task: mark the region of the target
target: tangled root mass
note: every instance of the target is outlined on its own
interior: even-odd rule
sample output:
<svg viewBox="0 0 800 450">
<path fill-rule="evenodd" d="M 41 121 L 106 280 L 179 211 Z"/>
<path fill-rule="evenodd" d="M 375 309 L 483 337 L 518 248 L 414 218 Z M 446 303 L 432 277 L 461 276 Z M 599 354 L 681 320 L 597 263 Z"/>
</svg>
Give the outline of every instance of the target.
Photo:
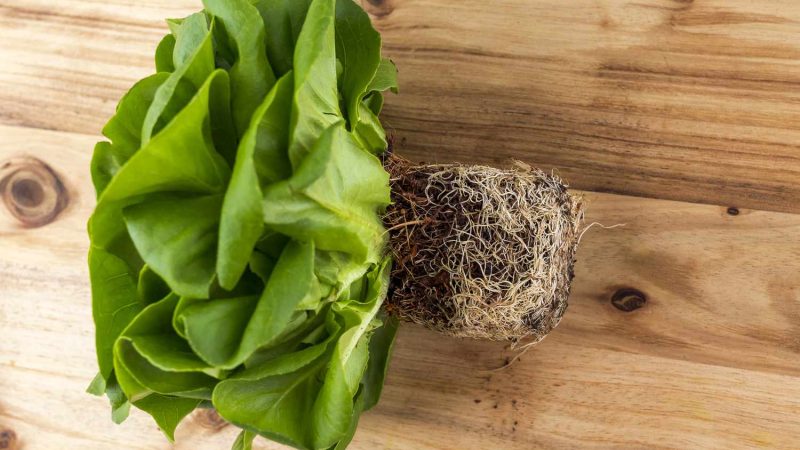
<svg viewBox="0 0 800 450">
<path fill-rule="evenodd" d="M 571 195 L 558 177 L 535 170 L 510 169 L 504 170 L 481 166 L 451 165 L 414 165 L 393 154 L 386 156 L 385 165 L 390 174 L 393 202 L 383 219 L 390 232 L 390 246 L 395 258 L 389 297 L 386 302 L 386 312 L 452 336 L 513 341 L 539 341 L 558 324 L 566 308 L 573 274 L 574 259 L 583 212 L 580 198 Z"/>
</svg>

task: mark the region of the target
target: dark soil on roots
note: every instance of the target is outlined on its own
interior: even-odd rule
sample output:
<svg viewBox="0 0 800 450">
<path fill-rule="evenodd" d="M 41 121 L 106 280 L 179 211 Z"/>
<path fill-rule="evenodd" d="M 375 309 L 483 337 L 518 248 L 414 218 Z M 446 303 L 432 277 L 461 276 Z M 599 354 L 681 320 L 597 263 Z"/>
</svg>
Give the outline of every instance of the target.
<svg viewBox="0 0 800 450">
<path fill-rule="evenodd" d="M 559 322 L 567 305 L 580 224 L 583 215 L 580 198 L 570 195 L 559 178 L 534 170 L 511 169 L 504 170 L 480 166 L 448 165 L 415 165 L 390 152 L 384 157 L 384 164 L 391 177 L 392 203 L 383 218 L 389 232 L 390 248 L 395 259 L 389 293 L 385 306 L 387 313 L 453 336 L 519 341 L 526 338 L 541 339 Z"/>
</svg>

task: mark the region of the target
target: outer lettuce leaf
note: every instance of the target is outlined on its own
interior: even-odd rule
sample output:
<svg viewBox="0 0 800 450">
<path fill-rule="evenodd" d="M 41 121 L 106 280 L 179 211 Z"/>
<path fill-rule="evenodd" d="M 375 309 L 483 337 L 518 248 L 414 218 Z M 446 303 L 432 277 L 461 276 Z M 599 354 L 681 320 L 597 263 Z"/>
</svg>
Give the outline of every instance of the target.
<svg viewBox="0 0 800 450">
<path fill-rule="evenodd" d="M 200 363 L 189 364 L 189 357 L 181 358 L 184 354 L 177 353 L 157 356 L 161 359 L 155 361 L 168 361 L 171 366 L 160 366 L 153 363 L 143 352 L 154 350 L 153 346 L 138 345 L 140 340 L 144 341 L 143 337 L 126 337 L 118 339 L 115 357 L 124 365 L 125 370 L 150 393 L 154 392 L 167 395 L 174 395 L 188 398 L 203 399 L 209 399 L 211 391 L 222 373 L 215 373 L 209 370 L 203 370 Z M 172 346 L 166 345 L 160 345 L 154 349 L 161 350 L 171 349 L 176 352 Z M 158 336 L 165 341 L 177 338 L 173 336 Z M 132 390 L 131 400 L 137 399 L 136 391 Z M 185 363 L 173 368 L 172 364 Z"/>
<path fill-rule="evenodd" d="M 200 91 L 163 131 L 139 150 L 119 171 L 105 189 L 90 220 L 89 227 L 94 246 L 107 247 L 125 231 L 120 212 L 122 208 L 141 200 L 142 196 L 159 192 L 183 192 L 201 195 L 220 193 L 225 189 L 230 169 L 216 150 L 210 130 L 210 108 L 219 108 L 228 103 L 228 77 L 224 71 L 218 70 L 206 82 Z"/>
<path fill-rule="evenodd" d="M 174 332 L 171 325 L 172 314 L 178 301 L 177 296 L 171 295 L 164 299 L 147 307 L 129 324 L 115 344 L 114 355 L 114 367 L 123 391 L 134 403 L 150 394 L 177 395 L 190 398 L 201 399 L 210 398 L 212 389 L 217 381 L 200 369 L 201 365 L 198 360 L 191 368 L 188 360 L 198 359 L 181 346 L 180 339 Z M 156 364 L 142 350 L 137 344 L 141 337 L 150 338 L 156 337 L 163 343 L 156 348 L 160 351 L 169 350 L 169 352 L 156 354 L 162 364 Z M 152 345 L 145 345 L 145 349 L 153 349 Z M 169 365 L 163 365 L 169 359 Z"/>
<path fill-rule="evenodd" d="M 217 380 L 210 376 L 200 372 L 176 372 L 163 370 L 153 365 L 137 351 L 130 339 L 119 339 L 115 345 L 115 369 L 117 374 L 126 373 L 130 378 L 120 378 L 120 383 L 126 395 L 135 404 L 139 400 L 153 393 L 178 396 L 197 399 L 210 399 L 212 390 Z M 133 384 L 130 380 L 134 380 Z"/>
<path fill-rule="evenodd" d="M 335 0 L 313 0 L 310 6 L 296 45 L 294 56 L 294 83 L 295 93 L 291 119 L 291 142 L 289 148 L 289 158 L 294 169 L 298 167 L 324 130 L 342 119 L 342 115 L 339 106 L 337 83 L 334 23 Z"/>
<path fill-rule="evenodd" d="M 324 366 L 324 358 L 320 357 L 312 364 L 303 365 L 296 371 L 281 375 L 277 375 L 254 381 L 225 380 L 215 388 L 213 401 L 220 415 L 230 422 L 253 429 L 260 434 L 278 442 L 302 449 L 312 448 L 313 442 L 311 436 L 313 432 L 310 428 L 307 415 L 312 409 L 316 394 L 320 387 L 319 374 Z"/>
<path fill-rule="evenodd" d="M 221 218 L 219 248 L 216 267 L 221 286 L 231 290 L 244 272 L 253 249 L 263 231 L 263 212 L 261 206 L 262 193 L 261 184 L 272 182 L 288 177 L 292 172 L 286 153 L 288 142 L 288 116 L 285 112 L 291 107 L 292 83 L 291 73 L 280 79 L 253 115 L 252 121 L 239 146 L 230 184 L 225 195 Z"/>
<path fill-rule="evenodd" d="M 234 121 L 240 136 L 244 133 L 251 121 L 251 116 L 269 90 L 275 82 L 275 76 L 268 62 L 266 53 L 264 23 L 259 18 L 257 9 L 246 0 L 203 0 L 206 12 L 215 18 L 225 31 L 228 38 L 228 45 L 233 51 L 236 57 L 229 71 L 232 85 L 232 109 Z"/>
<path fill-rule="evenodd" d="M 384 151 L 387 147 L 387 142 L 385 132 L 376 114 L 370 108 L 367 104 L 362 102 L 358 104 L 358 112 L 359 110 L 358 121 L 354 128 L 354 136 L 358 141 L 361 146 L 376 154 Z"/>
<path fill-rule="evenodd" d="M 193 411 L 200 404 L 200 400 L 152 394 L 135 403 L 136 407 L 143 410 L 151 415 L 170 442 L 174 442 L 174 433 L 177 426 L 183 418 Z"/>
<path fill-rule="evenodd" d="M 155 63 L 156 72 L 171 72 L 175 70 L 175 66 L 173 62 L 173 57 L 176 41 L 174 34 L 166 34 L 159 43 L 156 50 L 154 59 Z"/>
<path fill-rule="evenodd" d="M 209 28 L 204 13 L 195 13 L 183 19 L 172 19 L 168 21 L 172 34 L 176 38 L 173 46 L 172 59 L 173 71 L 179 67 L 193 83 L 201 82 L 204 69 L 207 65 L 207 45 L 209 35 L 213 28 Z M 195 67 L 189 67 L 194 63 Z"/>
<path fill-rule="evenodd" d="M 105 393 L 109 400 L 112 408 L 112 421 L 118 424 L 123 422 L 128 417 L 131 405 L 121 388 L 115 377 L 112 376 L 105 385 Z"/>
<path fill-rule="evenodd" d="M 96 396 L 102 396 L 105 392 L 107 383 L 104 377 L 98 371 L 98 373 L 87 388 L 86 392 Z"/>
<path fill-rule="evenodd" d="M 95 337 L 97 356 L 100 374 L 105 381 L 109 380 L 113 367 L 113 346 L 115 341 L 131 320 L 135 318 L 144 307 L 137 294 L 136 283 L 136 275 L 126 263 L 118 257 L 100 248 L 92 247 L 89 253 L 89 259 L 93 306 L 93 316 L 96 330 Z"/>
<path fill-rule="evenodd" d="M 144 118 L 152 103 L 160 86 L 168 79 L 168 73 L 157 73 L 138 82 L 122 99 L 118 106 L 115 114 L 103 129 L 103 133 L 113 143 L 112 152 L 117 164 L 122 167 L 141 146 L 141 129 L 143 125 Z"/>
<path fill-rule="evenodd" d="M 388 90 L 398 93 L 397 69 L 389 59 L 383 58 L 380 63 L 374 77 L 368 86 L 366 94 L 358 104 L 358 114 L 355 122 L 351 126 L 356 138 L 363 147 L 378 154 L 386 150 L 387 144 L 385 132 L 377 116 L 381 111 L 383 104 L 383 97 L 381 92 Z"/>
<path fill-rule="evenodd" d="M 358 419 L 353 415 L 356 408 L 354 400 L 368 363 L 370 338 L 375 325 L 374 320 L 379 312 L 382 301 L 388 289 L 391 261 L 387 258 L 366 277 L 367 287 L 365 298 L 363 302 L 355 300 L 333 304 L 333 311 L 341 315 L 344 319 L 346 329 L 337 342 L 326 374 L 324 383 L 313 408 L 315 431 L 314 440 L 315 448 L 327 448 L 333 446 L 348 433 L 351 421 Z"/>
<path fill-rule="evenodd" d="M 296 43 L 308 11 L 311 0 L 257 0 L 255 4 L 265 24 L 266 32 L 266 44 L 267 52 L 271 65 L 280 77 L 293 69 L 293 58 Z"/>
<path fill-rule="evenodd" d="M 183 329 L 183 333 L 196 353 L 214 367 L 231 369 L 241 364 L 259 348 L 267 345 L 279 337 L 291 321 L 296 307 L 310 294 L 318 302 L 321 295 L 316 287 L 317 281 L 314 275 L 314 244 L 292 241 L 284 249 L 269 277 L 263 292 L 259 298 L 223 299 L 196 303 L 184 309 L 176 316 Z"/>
<path fill-rule="evenodd" d="M 361 149 L 341 123 L 330 127 L 324 132 L 307 157 L 289 180 L 271 185 L 264 192 L 264 220 L 269 227 L 295 239 L 314 241 L 319 249 L 348 253 L 362 261 L 377 262 L 383 247 L 385 238 L 382 224 L 377 215 L 378 210 L 389 204 L 388 174 L 384 171 L 379 160 Z"/>
<path fill-rule="evenodd" d="M 112 145 L 109 141 L 98 141 L 95 146 L 90 166 L 90 172 L 92 181 L 96 192 L 96 196 L 100 197 L 102 193 L 110 182 L 113 177 L 120 169 L 120 165 L 113 156 Z"/>
<path fill-rule="evenodd" d="M 386 316 L 383 314 L 380 318 L 383 326 L 378 326 L 375 330 L 369 344 L 369 362 L 363 381 L 362 379 L 363 389 L 362 395 L 363 399 L 362 410 L 368 410 L 377 405 L 382 392 L 383 387 L 386 377 L 395 339 L 399 324 L 396 318 Z"/>
<path fill-rule="evenodd" d="M 364 397 L 363 393 L 359 392 L 356 397 L 354 403 L 352 416 L 347 430 L 334 447 L 331 448 L 334 450 L 344 450 L 351 442 L 356 432 L 357 427 L 360 418 L 360 414 L 365 410 L 364 405 Z"/>
<path fill-rule="evenodd" d="M 313 448 L 327 448 L 336 444 L 346 433 L 353 418 L 354 399 L 359 387 L 360 381 L 367 366 L 369 337 L 366 332 L 370 319 L 364 316 L 369 313 L 361 314 L 351 311 L 342 311 L 345 321 L 349 327 L 339 339 L 334 349 L 322 386 L 312 409 L 312 421 L 314 428 Z M 380 303 L 376 301 L 373 306 L 376 310 L 380 307 Z"/>
<path fill-rule="evenodd" d="M 136 83 L 129 92 L 125 94 L 117 106 L 115 115 L 108 121 L 103 130 L 104 135 L 109 138 L 112 142 L 98 142 L 95 148 L 91 166 L 92 179 L 98 197 L 102 194 L 109 182 L 130 157 L 140 148 L 141 142 L 140 137 L 144 116 L 152 103 L 156 90 L 168 78 L 167 74 L 159 73 L 148 77 Z"/>
<path fill-rule="evenodd" d="M 146 115 L 141 130 L 141 142 L 145 144 L 172 119 L 176 112 L 183 108 L 214 70 L 214 54 L 211 36 L 211 32 L 206 23 L 205 16 L 199 12 L 190 16 L 179 25 L 174 52 L 175 71 L 170 73 L 166 81 L 160 86 Z"/>
<path fill-rule="evenodd" d="M 341 92 L 344 100 L 348 121 L 351 127 L 359 122 L 360 111 L 359 106 L 367 91 L 369 84 L 374 78 L 381 61 L 380 54 L 381 39 L 379 34 L 374 29 L 366 12 L 358 6 L 351 0 L 337 0 L 336 5 L 335 29 L 336 47 L 336 55 L 342 65 L 341 84 Z"/>
<path fill-rule="evenodd" d="M 398 75 L 396 66 L 389 58 L 382 58 L 376 72 L 374 77 L 371 81 L 367 88 L 367 94 L 375 92 L 382 92 L 388 90 L 396 94 L 399 93 L 398 81 L 397 76 Z"/>
<path fill-rule="evenodd" d="M 312 430 L 307 415 L 321 386 L 320 372 L 324 370 L 326 358 L 330 353 L 334 340 L 341 332 L 341 324 L 328 308 L 326 312 L 326 321 L 323 329 L 326 337 L 322 342 L 305 348 L 297 348 L 301 343 L 296 339 L 291 342 L 284 353 L 248 367 L 245 371 L 219 383 L 214 391 L 213 402 L 221 416 L 232 423 L 240 425 L 278 442 L 303 449 L 312 447 Z"/>
<path fill-rule="evenodd" d="M 192 197 L 167 197 L 140 203 L 126 207 L 123 212 L 128 231 L 139 253 L 153 271 L 162 277 L 177 295 L 201 298 L 207 298 L 215 276 L 216 254 L 219 220 L 222 203 L 222 195 L 216 195 Z"/>
<path fill-rule="evenodd" d="M 247 430 L 243 430 L 238 436 L 233 445 L 231 450 L 252 450 L 252 443 L 257 435 L 256 433 Z"/>
<path fill-rule="evenodd" d="M 378 154 L 387 149 L 385 133 L 377 117 L 377 113 L 372 111 L 363 100 L 371 93 L 392 89 L 396 92 L 397 87 L 396 70 L 391 60 L 380 58 L 381 39 L 379 34 L 372 28 L 368 15 L 351 0 L 338 0 L 336 7 L 336 52 L 343 69 L 340 79 L 340 84 L 349 126 L 356 138 L 363 147 Z"/>
<path fill-rule="evenodd" d="M 139 273 L 137 289 L 140 299 L 146 304 L 153 303 L 163 298 L 171 292 L 170 288 L 163 279 L 154 272 L 151 268 L 146 265 L 144 265 Z"/>
<path fill-rule="evenodd" d="M 218 384 L 214 392 L 213 402 L 222 416 L 233 423 L 245 425 L 274 440 L 303 449 L 329 448 L 342 439 L 348 437 L 356 409 L 355 400 L 361 378 L 366 368 L 372 324 L 388 286 L 389 260 L 367 275 L 369 286 L 364 301 L 353 300 L 335 304 L 328 314 L 326 329 L 328 337 L 320 343 L 267 361 Z M 310 410 L 312 417 L 306 416 Z"/>
</svg>

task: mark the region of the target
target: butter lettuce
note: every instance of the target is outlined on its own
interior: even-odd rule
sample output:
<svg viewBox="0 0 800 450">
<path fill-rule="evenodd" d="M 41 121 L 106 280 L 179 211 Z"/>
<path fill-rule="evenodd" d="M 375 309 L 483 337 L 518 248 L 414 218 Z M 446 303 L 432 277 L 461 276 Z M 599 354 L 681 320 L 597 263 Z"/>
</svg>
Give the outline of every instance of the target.
<svg viewBox="0 0 800 450">
<path fill-rule="evenodd" d="M 353 437 L 360 413 L 377 404 L 385 377 L 397 323 L 383 316 L 381 305 L 387 293 L 391 262 L 386 253 L 385 230 L 379 217 L 390 201 L 387 173 L 376 155 L 386 149 L 385 133 L 377 117 L 383 104 L 382 90 L 397 91 L 396 68 L 380 54 L 381 42 L 366 13 L 351 0 L 204 0 L 204 10 L 182 19 L 168 20 L 170 30 L 155 50 L 156 73 L 136 83 L 122 99 L 94 151 L 90 172 L 99 199 L 88 225 L 90 239 L 89 264 L 99 372 L 88 392 L 109 397 L 115 423 L 124 420 L 131 406 L 149 413 L 170 441 L 180 420 L 196 408 L 214 406 L 222 417 L 243 429 L 232 448 L 247 449 L 257 435 L 302 449 L 344 449 Z"/>
</svg>

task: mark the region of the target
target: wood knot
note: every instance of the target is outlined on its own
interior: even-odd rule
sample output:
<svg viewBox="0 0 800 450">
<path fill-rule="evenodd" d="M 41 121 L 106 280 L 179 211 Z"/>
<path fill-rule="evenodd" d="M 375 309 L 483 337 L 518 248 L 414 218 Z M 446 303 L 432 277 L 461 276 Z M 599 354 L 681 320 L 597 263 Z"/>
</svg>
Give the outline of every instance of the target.
<svg viewBox="0 0 800 450">
<path fill-rule="evenodd" d="M 394 9 L 393 0 L 363 0 L 362 5 L 365 11 L 374 18 L 382 18 L 387 16 L 392 13 Z"/>
<path fill-rule="evenodd" d="M 616 291 L 611 298 L 611 304 L 619 310 L 626 312 L 631 312 L 644 306 L 647 301 L 646 295 L 637 289 L 629 288 L 624 288 Z"/>
<path fill-rule="evenodd" d="M 204 408 L 202 409 L 198 409 L 193 415 L 193 420 L 201 426 L 201 427 L 215 431 L 219 431 L 229 425 L 217 412 L 214 408 Z"/>
<path fill-rule="evenodd" d="M 17 437 L 16 433 L 12 430 L 8 429 L 0 429 L 0 450 L 17 450 Z"/>
<path fill-rule="evenodd" d="M 40 160 L 29 157 L 22 157 L 7 161 L 0 166 L 0 194 L 6 207 L 11 214 L 26 227 L 33 228 L 43 226 L 53 221 L 67 205 L 69 201 L 69 195 L 58 175 L 52 168 Z"/>
</svg>

